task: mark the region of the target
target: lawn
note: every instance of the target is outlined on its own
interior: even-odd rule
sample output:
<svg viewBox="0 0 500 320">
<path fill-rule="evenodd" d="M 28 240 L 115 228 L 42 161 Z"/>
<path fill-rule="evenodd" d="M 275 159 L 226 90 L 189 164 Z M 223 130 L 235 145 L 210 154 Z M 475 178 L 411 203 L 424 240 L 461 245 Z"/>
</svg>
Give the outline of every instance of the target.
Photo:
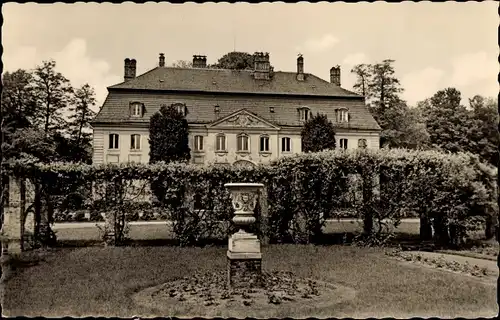
<svg viewBox="0 0 500 320">
<path fill-rule="evenodd" d="M 134 305 L 131 298 L 132 294 L 146 288 L 185 276 L 189 277 L 198 271 L 223 271 L 226 267 L 226 247 L 186 248 L 164 246 L 160 247 L 111 247 L 61 248 L 47 254 L 39 264 L 19 270 L 7 283 L 3 307 L 4 316 L 116 316 L 120 317 L 143 316 L 174 316 L 183 317 L 183 313 L 159 314 L 152 310 Z M 383 249 L 341 246 L 271 245 L 263 247 L 263 269 L 293 271 L 297 276 L 308 277 L 349 287 L 356 291 L 356 297 L 352 300 L 340 303 L 333 308 L 322 309 L 312 306 L 307 310 L 277 309 L 274 317 L 418 317 L 492 317 L 498 314 L 496 299 L 496 284 L 473 278 L 440 270 L 421 267 L 396 261 L 384 255 Z M 245 314 L 232 315 L 237 317 L 258 316 L 250 306 Z"/>
<path fill-rule="evenodd" d="M 88 241 L 100 242 L 99 229 L 92 223 L 77 223 L 55 224 L 55 228 L 58 240 L 71 243 L 71 242 Z M 172 239 L 171 226 L 164 222 L 130 224 L 130 231 L 128 236 L 132 239 L 137 240 L 155 240 Z M 327 220 L 324 229 L 325 234 L 334 234 L 341 235 L 345 233 L 352 233 L 362 231 L 362 223 L 359 221 L 345 220 Z M 415 235 L 419 235 L 419 223 L 412 221 L 403 221 L 396 230 L 399 234 Z"/>
</svg>

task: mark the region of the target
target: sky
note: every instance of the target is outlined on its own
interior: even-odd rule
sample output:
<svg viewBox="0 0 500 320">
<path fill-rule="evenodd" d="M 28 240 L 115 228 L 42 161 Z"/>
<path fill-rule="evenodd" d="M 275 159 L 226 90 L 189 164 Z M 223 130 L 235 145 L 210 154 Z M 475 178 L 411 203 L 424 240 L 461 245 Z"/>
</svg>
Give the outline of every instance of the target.
<svg viewBox="0 0 500 320">
<path fill-rule="evenodd" d="M 462 92 L 462 103 L 477 94 L 494 97 L 498 95 L 498 5 L 495 1 L 458 3 L 449 1 L 442 3 L 421 2 L 385 3 L 294 3 L 231 4 L 227 3 L 180 4 L 156 3 L 137 4 L 129 2 L 118 4 L 79 3 L 75 4 L 23 4 L 7 3 L 2 6 L 3 19 L 2 36 L 4 72 L 20 69 L 31 69 L 48 59 L 54 59 L 57 65 L 56 69 L 69 79 L 75 88 L 87 83 L 95 89 L 99 108 L 107 94 L 107 87 L 123 81 L 124 58 L 137 59 L 137 75 L 141 74 L 157 66 L 159 53 L 165 53 L 167 66 L 177 60 L 191 60 L 193 55 L 206 55 L 209 63 L 214 63 L 224 54 L 232 51 L 255 52 L 270 52 L 270 60 L 276 71 L 296 71 L 296 58 L 299 53 L 303 54 L 305 72 L 314 74 L 328 81 L 330 67 L 341 65 L 342 87 L 351 90 L 356 78 L 350 71 L 354 65 L 362 63 L 376 63 L 386 59 L 395 59 L 395 76 L 400 79 L 404 92 L 402 97 L 412 106 L 444 88 L 454 87 Z"/>
</svg>

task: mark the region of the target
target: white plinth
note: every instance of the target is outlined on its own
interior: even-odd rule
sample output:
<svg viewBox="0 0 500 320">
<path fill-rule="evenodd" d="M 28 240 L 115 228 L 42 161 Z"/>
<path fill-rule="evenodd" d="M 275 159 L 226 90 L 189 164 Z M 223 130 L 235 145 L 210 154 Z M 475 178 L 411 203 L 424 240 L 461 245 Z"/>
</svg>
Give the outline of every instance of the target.
<svg viewBox="0 0 500 320">
<path fill-rule="evenodd" d="M 228 257 L 231 259 L 261 259 L 261 245 L 259 240 L 257 236 L 252 234 L 240 231 L 234 234 L 229 238 L 228 247 Z"/>
</svg>

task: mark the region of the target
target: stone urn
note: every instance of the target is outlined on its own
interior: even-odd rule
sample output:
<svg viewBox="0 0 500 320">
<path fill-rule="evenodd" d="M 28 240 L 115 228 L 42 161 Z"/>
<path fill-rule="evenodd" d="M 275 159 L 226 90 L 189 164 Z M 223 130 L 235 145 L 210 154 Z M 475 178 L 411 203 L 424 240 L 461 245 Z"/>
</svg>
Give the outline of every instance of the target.
<svg viewBox="0 0 500 320">
<path fill-rule="evenodd" d="M 240 228 L 240 232 L 244 232 L 244 229 L 255 223 L 256 219 L 254 216 L 254 210 L 257 203 L 259 190 L 265 185 L 258 183 L 228 183 L 224 185 L 229 190 L 231 195 L 232 205 L 235 211 L 235 215 L 232 220 Z"/>
<path fill-rule="evenodd" d="M 254 216 L 254 210 L 258 200 L 259 190 L 265 186 L 259 183 L 228 183 L 224 185 L 230 192 L 233 207 L 235 211 L 235 215 L 232 220 L 241 229 L 229 238 L 227 255 L 228 259 L 228 282 L 231 287 L 250 287 L 259 286 L 261 281 L 261 261 L 262 259 L 260 241 L 256 235 L 246 231 L 256 220 Z"/>
</svg>

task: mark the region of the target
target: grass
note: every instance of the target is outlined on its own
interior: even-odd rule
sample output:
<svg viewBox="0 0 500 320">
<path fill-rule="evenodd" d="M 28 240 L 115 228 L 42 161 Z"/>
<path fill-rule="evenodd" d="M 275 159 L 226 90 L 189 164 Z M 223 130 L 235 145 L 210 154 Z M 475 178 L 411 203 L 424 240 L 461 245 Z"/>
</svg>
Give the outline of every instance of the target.
<svg viewBox="0 0 500 320">
<path fill-rule="evenodd" d="M 171 239 L 172 235 L 171 228 L 165 224 L 134 225 L 130 225 L 130 231 L 129 236 L 135 240 L 152 240 Z M 67 241 L 93 241 L 97 242 L 100 241 L 100 237 L 98 228 L 94 226 L 88 227 L 79 227 L 75 225 L 73 228 L 56 228 L 57 239 L 64 242 Z M 361 222 L 332 220 L 327 222 L 324 228 L 324 232 L 327 234 L 333 234 L 342 235 L 345 233 L 354 233 L 362 230 L 362 226 Z M 419 235 L 419 224 L 417 223 L 403 221 L 396 231 L 401 234 L 412 235 Z"/>
<path fill-rule="evenodd" d="M 45 255 L 42 262 L 19 271 L 6 283 L 3 310 L 5 316 L 116 316 L 120 317 L 143 316 L 172 316 L 175 314 L 158 314 L 157 311 L 134 305 L 130 297 L 134 292 L 197 272 L 226 270 L 226 247 L 184 248 L 163 246 L 165 247 L 112 247 L 62 248 Z M 275 317 L 424 317 L 493 317 L 498 313 L 495 284 L 488 284 L 460 275 L 398 262 L 385 256 L 382 249 L 339 246 L 272 245 L 263 247 L 263 269 L 293 271 L 297 276 L 314 278 L 318 280 L 341 284 L 357 291 L 355 299 L 326 310 L 312 307 L 304 316 L 303 310 L 291 308 L 285 312 L 281 309 Z M 247 313 L 232 315 L 236 317 L 252 317 L 252 307 Z"/>
</svg>

